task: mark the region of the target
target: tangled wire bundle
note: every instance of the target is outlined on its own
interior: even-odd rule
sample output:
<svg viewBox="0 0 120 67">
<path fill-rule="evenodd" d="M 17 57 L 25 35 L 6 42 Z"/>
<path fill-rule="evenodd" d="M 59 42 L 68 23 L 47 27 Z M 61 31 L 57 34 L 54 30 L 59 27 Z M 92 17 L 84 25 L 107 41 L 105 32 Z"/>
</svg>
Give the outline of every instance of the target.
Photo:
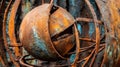
<svg viewBox="0 0 120 67">
<path fill-rule="evenodd" d="M 38 66 L 38 67 L 41 65 L 30 64 L 28 61 L 37 59 L 37 61 L 49 61 L 53 62 L 56 61 L 62 61 L 66 63 L 62 64 L 57 64 L 54 66 L 68 66 L 77 67 L 75 66 L 85 67 L 89 66 L 90 67 L 99 67 L 99 66 L 103 67 L 109 66 L 107 67 L 115 66 L 117 67 L 120 63 L 120 49 L 119 51 L 120 45 L 120 28 L 119 30 L 120 24 L 120 0 L 95 0 L 95 5 L 93 6 L 89 0 L 83 0 L 83 3 L 85 3 L 81 5 L 87 7 L 87 9 L 84 9 L 80 17 L 77 17 L 75 20 L 72 16 L 72 15 L 63 8 L 59 6 L 57 6 L 53 4 L 53 0 L 50 1 L 50 4 L 46 4 L 45 5 L 44 0 L 42 0 L 42 5 L 36 7 L 26 14 L 27 15 L 23 18 L 19 28 L 19 33 L 15 32 L 16 29 L 15 24 L 17 24 L 16 15 L 18 9 L 20 4 L 21 0 L 15 0 L 15 1 L 12 6 L 12 0 L 10 0 L 10 1 L 6 9 L 4 14 L 3 27 L 3 32 L 4 44 L 7 51 L 9 55 L 10 59 L 16 67 L 25 66 L 33 66 L 31 67 Z M 86 31 L 81 31 L 87 34 L 89 34 L 89 30 L 87 26 L 91 25 L 87 23 L 94 23 L 95 30 L 91 37 L 82 37 L 80 32 L 78 29 L 78 24 L 83 25 L 83 29 L 84 28 L 84 26 Z M 10 13 L 10 17 L 7 17 L 11 4 L 12 8 Z M 71 56 L 75 55 L 73 56 L 75 56 L 73 60 L 72 61 L 74 62 L 71 62 Z M 27 57 L 31 55 L 35 58 L 29 58 Z M 104 28 L 104 33 L 100 30 Z M 28 53 L 24 53 L 25 49 Z M 8 39 L 10 39 L 10 43 L 9 44 Z M 11 46 L 13 51 L 10 50 Z M 17 33 L 18 34 L 19 34 L 19 39 L 18 37 Z M 29 53 L 30 54 L 30 55 L 25 55 Z M 94 6 L 95 7 L 97 8 L 95 10 Z M 6 20 L 9 18 L 9 21 Z M 87 15 L 87 17 L 83 16 Z M 29 3 L 26 4 L 29 5 Z M 16 57 L 16 59 L 13 58 Z M 85 12 L 88 11 L 90 12 Z M 17 42 L 19 41 L 20 43 Z"/>
</svg>

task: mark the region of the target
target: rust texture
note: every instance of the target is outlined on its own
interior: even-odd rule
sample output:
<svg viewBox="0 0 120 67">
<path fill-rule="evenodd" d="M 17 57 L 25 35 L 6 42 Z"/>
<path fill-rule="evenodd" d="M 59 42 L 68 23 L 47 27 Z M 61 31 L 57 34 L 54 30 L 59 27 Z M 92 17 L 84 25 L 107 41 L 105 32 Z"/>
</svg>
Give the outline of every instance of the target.
<svg viewBox="0 0 120 67">
<path fill-rule="evenodd" d="M 16 0 L 14 4 L 13 5 L 11 13 L 9 23 L 9 27 L 8 25 L 9 28 L 9 32 L 8 30 L 9 34 L 11 45 L 18 46 L 15 35 L 15 18 L 18 7 L 20 3 L 20 0 Z M 17 47 L 14 48 L 14 49 L 16 57 L 20 57 L 21 56 L 20 49 Z"/>
<path fill-rule="evenodd" d="M 1 36 L 0 39 L 0 63 L 5 67 L 9 67 L 8 63 L 12 63 L 13 66 L 18 67 L 50 67 L 119 67 L 120 63 L 120 4 L 120 0 L 14 0 L 10 0 L 8 4 L 7 2 L 7 7 L 5 6 L 6 2 L 5 0 L 1 0 L 0 3 L 1 3 L 0 8 L 0 15 L 1 17 L 4 13 L 3 22 L 3 29 L 2 29 L 4 44 L 3 43 Z M 9 62 L 7 57 L 6 53 L 6 52 L 8 53 L 10 60 Z M 5 8 L 5 12 L 2 14 L 4 10 Z"/>
<path fill-rule="evenodd" d="M 7 51 L 9 55 L 11 60 L 16 67 L 20 67 L 19 63 L 17 63 L 12 55 L 12 53 L 9 48 L 7 40 L 6 31 L 6 26 L 5 28 L 6 24 L 6 20 L 8 12 L 9 9 L 12 2 L 12 0 L 10 0 L 10 1 L 5 11 L 3 23 L 3 34 L 4 44 Z"/>
<path fill-rule="evenodd" d="M 69 33 L 65 35 L 64 34 L 64 38 L 66 36 L 65 40 L 61 35 L 60 40 L 58 37 L 58 33 L 59 35 L 62 31 L 63 33 L 65 29 L 71 26 L 74 22 L 74 20 L 72 16 L 66 11 L 60 7 L 56 7 L 57 8 L 56 11 L 51 14 L 50 13 L 51 8 L 51 4 L 46 4 L 39 6 L 35 8 L 26 15 L 22 22 L 20 29 L 20 39 L 22 44 L 29 53 L 37 58 L 45 60 L 56 60 L 54 59 L 58 60 L 60 56 L 62 59 L 64 55 L 73 47 L 74 36 L 72 36 L 68 37 Z M 54 40 L 53 39 L 53 44 L 51 38 L 56 39 L 53 37 L 55 37 L 59 39 L 58 41 Z M 31 20 L 27 20 L 31 18 L 32 18 Z M 30 26 L 28 27 L 26 29 L 26 26 Z M 55 8 L 55 7 L 54 5 L 53 8 Z M 59 22 L 64 22 L 62 23 Z M 49 16 L 50 14 L 50 18 Z M 48 25 L 49 23 L 49 27 Z"/>
<path fill-rule="evenodd" d="M 120 57 L 119 53 L 119 49 L 120 47 L 119 46 L 120 38 L 119 34 L 120 36 L 119 32 L 120 33 L 119 27 L 120 23 L 119 24 L 120 20 L 120 16 L 119 13 L 120 5 L 118 4 L 120 1 L 120 0 L 115 0 L 117 1 L 111 0 L 110 1 L 104 0 L 105 1 L 101 0 L 103 1 L 96 0 L 97 3 L 99 8 L 102 15 L 102 18 L 104 22 L 106 29 L 106 35 L 107 33 L 106 38 L 106 45 L 107 43 L 104 56 L 103 64 L 103 66 L 105 62 L 107 66 L 111 65 L 113 66 L 117 65 L 115 66 L 119 65 L 120 60 L 119 56 Z M 104 4 L 104 8 L 103 6 Z"/>
</svg>

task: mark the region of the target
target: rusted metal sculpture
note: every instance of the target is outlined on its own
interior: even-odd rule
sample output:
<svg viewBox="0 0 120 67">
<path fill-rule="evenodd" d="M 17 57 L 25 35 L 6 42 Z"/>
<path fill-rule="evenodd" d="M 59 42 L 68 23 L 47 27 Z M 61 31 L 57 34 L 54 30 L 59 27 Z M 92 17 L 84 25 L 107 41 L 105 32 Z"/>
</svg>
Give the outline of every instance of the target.
<svg viewBox="0 0 120 67">
<path fill-rule="evenodd" d="M 30 11 L 24 18 L 20 27 L 20 39 L 21 43 L 26 50 L 32 55 L 36 58 L 43 60 L 56 60 L 61 59 L 59 58 L 65 59 L 64 57 L 70 50 L 74 45 L 75 38 L 74 37 L 74 33 L 70 32 L 72 31 L 72 27 L 71 29 L 70 27 L 75 21 L 73 17 L 64 9 L 60 7 L 52 5 L 53 4 L 44 4 L 42 5 L 37 7 Z"/>
<path fill-rule="evenodd" d="M 9 54 L 12 61 L 16 67 L 20 67 L 20 65 L 19 64 L 20 62 L 21 65 L 30 67 L 31 66 L 36 66 L 38 65 L 33 65 L 26 62 L 26 61 L 30 60 L 34 60 L 36 58 L 39 60 L 54 61 L 65 60 L 70 60 L 70 56 L 74 54 L 75 54 L 75 59 L 74 57 L 72 64 L 68 61 L 67 64 L 57 65 L 55 66 L 65 66 L 78 67 L 76 66 L 84 67 L 88 67 L 86 66 L 93 67 L 97 67 L 101 66 L 102 67 L 106 66 L 113 67 L 118 67 L 120 63 L 120 44 L 120 32 L 119 28 L 120 24 L 120 4 L 119 6 L 120 0 L 96 0 L 94 1 L 96 5 L 93 6 L 89 0 L 84 0 L 82 5 L 86 5 L 88 13 L 91 16 L 88 18 L 82 17 L 82 16 L 75 19 L 69 14 L 66 10 L 58 6 L 56 6 L 52 4 L 53 0 L 51 0 L 51 4 L 44 4 L 45 0 L 41 0 L 43 4 L 37 7 L 36 7 L 27 14 L 23 19 L 22 23 L 21 23 L 19 32 L 20 42 L 30 55 L 32 55 L 35 58 L 26 59 L 27 56 L 30 56 L 28 55 L 23 55 L 22 57 L 20 53 L 19 55 L 20 47 L 20 46 L 16 41 L 14 25 L 15 20 L 14 20 L 17 9 L 19 4 L 16 5 L 18 6 L 13 6 L 13 8 L 11 14 L 12 16 L 10 20 L 8 28 L 9 28 L 8 32 L 10 39 L 11 43 L 10 46 L 13 46 L 14 51 L 16 56 L 20 57 L 20 60 L 19 58 L 15 61 L 9 48 L 9 44 L 7 43 L 6 30 L 6 26 L 5 28 L 6 22 L 6 15 L 10 4 L 9 4 L 4 17 L 3 26 L 3 34 L 5 46 Z M 78 34 L 80 34 L 77 28 L 77 23 L 85 23 L 88 22 L 94 22 L 95 28 L 95 30 L 93 34 L 94 38 L 83 38 L 83 37 Z M 91 42 L 88 46 L 87 44 L 86 47 L 81 47 L 83 46 L 80 46 L 85 44 L 81 43 L 82 41 Z M 103 24 L 105 32 L 102 36 L 100 33 L 101 33 L 100 28 Z M 100 15 L 97 15 L 96 9 L 94 7 L 98 8 Z M 20 4 L 20 0 L 16 0 L 15 1 L 14 5 L 15 4 L 19 1 Z M 74 6 L 74 3 L 68 5 Z M 71 53 L 71 49 L 74 47 L 73 51 Z M 65 8 L 67 4 L 64 5 L 64 8 Z M 75 0 L 69 0 L 72 2 Z M 86 56 L 85 53 L 89 53 Z M 15 9 L 15 13 L 13 12 Z M 85 14 L 84 10 L 83 13 Z M 18 59 L 19 61 L 19 63 L 18 64 Z"/>
</svg>

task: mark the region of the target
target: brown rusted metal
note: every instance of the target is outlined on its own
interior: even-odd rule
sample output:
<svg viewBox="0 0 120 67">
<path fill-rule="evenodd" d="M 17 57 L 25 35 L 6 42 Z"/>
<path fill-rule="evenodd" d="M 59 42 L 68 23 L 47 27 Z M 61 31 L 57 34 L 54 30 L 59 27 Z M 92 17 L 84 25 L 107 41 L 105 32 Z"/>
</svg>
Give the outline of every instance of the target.
<svg viewBox="0 0 120 67">
<path fill-rule="evenodd" d="M 82 14 L 86 13 L 90 10 L 91 15 L 88 19 L 88 15 L 86 16 L 81 15 L 80 17 L 76 18 L 76 20 L 64 9 L 58 6 L 56 6 L 52 5 L 53 1 L 54 0 L 51 0 L 50 4 L 44 4 L 35 8 L 28 13 L 24 18 L 20 27 L 20 39 L 21 43 L 20 45 L 15 43 L 14 42 L 16 38 L 15 37 L 15 33 L 10 31 L 15 31 L 13 30 L 14 26 L 12 21 L 11 20 L 12 25 L 9 24 L 9 28 L 10 38 L 12 39 L 11 41 L 12 43 L 8 46 L 6 39 L 5 33 L 6 27 L 5 28 L 6 23 L 4 23 L 3 28 L 5 44 L 6 47 L 11 59 L 16 66 L 16 63 L 12 55 L 12 51 L 11 53 L 9 48 L 8 50 L 9 47 L 13 48 L 17 48 L 23 46 L 27 50 L 29 54 L 35 57 L 35 58 L 31 58 L 30 59 L 26 58 L 26 59 L 24 58 L 28 56 L 27 55 L 23 55 L 19 60 L 19 62 L 21 65 L 31 67 L 29 66 L 35 67 L 36 65 L 29 64 L 29 62 L 27 63 L 28 60 L 36 60 L 34 59 L 36 58 L 42 60 L 51 61 L 65 59 L 69 60 L 70 59 L 69 55 L 74 54 L 76 54 L 74 58 L 74 60 L 73 64 L 71 64 L 68 62 L 69 63 L 64 66 L 71 66 L 70 65 L 73 67 L 76 67 L 80 65 L 80 67 L 88 67 L 86 66 L 93 67 L 97 67 L 101 65 L 101 67 L 106 66 L 114 66 L 118 67 L 120 63 L 120 50 L 119 52 L 120 44 L 120 29 L 119 31 L 120 25 L 120 4 L 119 6 L 120 0 L 95 0 L 96 2 L 96 8 L 94 8 L 95 4 L 91 4 L 93 3 L 88 0 L 85 0 L 85 3 L 81 5 L 87 4 L 88 10 L 85 9 L 86 12 L 82 11 Z M 83 34 L 85 34 L 84 36 L 89 36 L 89 28 L 87 27 L 91 26 L 88 24 L 90 22 L 94 22 L 95 24 L 95 30 L 93 34 L 94 37 L 90 36 L 93 38 L 85 37 L 80 37 L 83 35 L 78 35 L 81 34 L 77 31 L 77 27 L 74 23 L 75 22 L 79 21 L 80 23 L 87 22 L 87 26 L 86 23 L 82 25 L 83 30 L 85 30 Z M 104 23 L 105 28 L 105 32 L 106 30 L 104 37 L 101 38 L 101 32 L 99 26 L 102 26 Z M 98 7 L 101 14 L 101 16 L 97 14 L 96 9 Z M 73 51 L 74 52 L 69 52 L 73 47 L 74 45 L 77 49 Z M 73 24 L 74 24 L 75 29 L 73 30 L 72 31 Z M 83 39 L 86 43 L 81 43 Z M 65 4 L 65 6 L 68 5 L 70 6 L 72 4 Z M 87 45 L 86 47 L 82 47 L 82 45 Z M 104 41 L 105 37 L 106 39 L 106 44 Z M 16 54 L 18 51 L 14 50 Z M 89 55 L 85 55 L 86 52 Z M 13 16 L 13 20 L 15 17 L 16 16 Z M 65 64 L 61 65 L 62 67 Z M 103 60 L 103 56 L 104 54 L 104 58 Z M 81 41 L 81 42 L 79 41 L 80 39 Z M 76 44 L 76 47 L 75 45 L 73 44 Z M 97 17 L 98 16 L 99 16 L 101 17 Z M 10 29 L 11 28 L 12 26 L 12 29 Z M 91 42 L 89 43 L 86 42 Z M 45 0 L 41 0 L 43 1 Z"/>
<path fill-rule="evenodd" d="M 21 0 L 16 0 L 14 4 L 13 5 L 11 12 L 9 23 L 8 25 L 9 29 L 8 34 L 9 32 L 10 41 L 14 46 L 18 46 L 17 41 L 15 35 L 15 15 L 16 17 L 17 10 L 20 4 Z M 21 55 L 19 47 L 15 47 L 14 50 L 15 51 L 15 55 L 16 57 L 20 57 Z"/>
<path fill-rule="evenodd" d="M 119 67 L 120 61 L 120 50 L 119 52 L 120 46 L 119 48 L 120 44 L 120 11 L 119 13 L 120 7 L 120 0 L 108 0 L 110 1 L 106 0 L 96 0 L 96 2 L 98 6 L 102 16 L 102 19 L 105 25 L 106 31 L 106 46 L 105 50 L 104 57 L 101 67 L 105 65 L 105 66 L 109 65 L 107 66 Z"/>
<path fill-rule="evenodd" d="M 64 9 L 60 7 L 58 7 L 58 9 L 51 15 L 50 16 L 50 21 L 49 19 L 50 23 L 50 27 L 49 25 L 50 29 L 50 33 L 51 37 L 52 37 L 62 32 L 72 25 L 73 25 L 73 22 L 75 22 L 73 17 Z"/>
<path fill-rule="evenodd" d="M 42 5 L 37 7 L 30 11 L 24 18 L 20 27 L 20 40 L 23 46 L 30 54 L 36 58 L 43 60 L 51 60 L 66 59 L 63 56 L 67 54 L 67 53 L 74 45 L 74 39 L 75 41 L 73 33 L 67 33 L 64 31 L 74 23 L 74 20 L 72 16 L 66 11 L 62 8 L 60 7 L 59 6 L 57 10 L 56 10 L 51 13 L 49 12 L 51 11 L 53 7 L 52 6 L 54 5 L 48 4 L 44 4 Z M 56 35 L 60 35 L 62 32 L 63 36 L 59 37 Z M 58 40 L 51 40 L 51 37 L 55 38 Z M 72 30 L 71 28 L 70 30 Z"/>
<path fill-rule="evenodd" d="M 75 35 L 72 35 L 63 39 L 61 39 L 57 41 L 53 41 L 53 42 L 55 46 L 55 48 L 58 48 L 56 50 L 63 56 L 67 54 L 70 49 L 74 46 L 73 44 L 75 43 L 74 36 Z M 64 47 L 63 48 L 63 46 L 64 46 Z"/>
<path fill-rule="evenodd" d="M 7 40 L 6 29 L 7 22 L 6 21 L 7 19 L 7 15 L 11 5 L 12 4 L 12 0 L 10 0 L 10 1 L 6 9 L 4 14 L 3 25 L 3 33 L 4 45 L 6 49 L 7 53 L 8 52 L 10 59 L 16 67 L 20 67 L 19 63 L 16 62 L 14 57 L 13 57 L 12 53 L 9 48 Z M 15 2 L 20 2 L 18 0 Z"/>
<path fill-rule="evenodd" d="M 93 19 L 87 18 L 83 18 L 79 17 L 75 19 L 77 20 L 76 21 L 86 22 L 90 22 L 88 23 L 93 22 Z M 99 20 L 96 21 L 100 24 L 102 24 L 104 23 Z"/>
</svg>

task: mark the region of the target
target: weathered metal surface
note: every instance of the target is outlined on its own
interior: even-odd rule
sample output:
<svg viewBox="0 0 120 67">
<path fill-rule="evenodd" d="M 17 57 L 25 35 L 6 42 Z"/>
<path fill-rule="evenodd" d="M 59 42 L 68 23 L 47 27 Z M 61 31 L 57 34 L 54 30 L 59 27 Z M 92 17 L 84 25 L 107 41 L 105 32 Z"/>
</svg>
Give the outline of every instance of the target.
<svg viewBox="0 0 120 67">
<path fill-rule="evenodd" d="M 12 8 L 12 9 L 11 13 L 8 27 L 9 27 L 8 34 L 9 32 L 8 36 L 9 34 L 11 44 L 15 46 L 19 45 L 15 42 L 17 42 L 15 35 L 15 20 L 14 22 L 15 18 L 16 15 L 17 11 L 17 10 L 20 4 L 20 0 L 16 0 Z M 20 49 L 17 47 L 14 48 L 14 49 L 16 57 L 17 57 L 21 56 Z"/>
<path fill-rule="evenodd" d="M 106 46 L 104 58 L 104 63 L 109 66 L 111 67 L 111 66 L 115 67 L 119 67 L 118 66 L 120 63 L 120 11 L 119 13 L 120 7 L 120 3 L 119 5 L 120 1 L 120 0 L 96 0 L 96 1 L 101 13 L 103 22 L 104 22 L 106 29 L 106 44 L 107 44 Z"/>
<path fill-rule="evenodd" d="M 60 7 L 51 15 L 50 16 L 50 21 L 49 19 L 50 23 L 50 33 L 51 37 L 55 36 L 55 35 L 60 33 L 61 32 L 62 32 L 66 29 L 72 25 L 73 25 L 74 19 L 70 14 L 71 13 L 69 13 L 64 9 Z"/>
<path fill-rule="evenodd" d="M 49 4 L 44 4 L 42 5 L 37 7 L 30 11 L 24 18 L 20 27 L 20 40 L 25 49 L 33 56 L 36 58 L 43 60 L 51 60 L 66 59 L 63 57 L 73 46 L 74 37 L 73 34 L 71 38 L 71 36 L 68 36 L 68 37 L 64 39 L 60 39 L 60 41 L 57 41 L 53 43 L 51 39 L 51 35 L 54 36 L 51 34 L 58 34 L 62 32 L 74 23 L 74 20 L 72 16 L 63 9 L 59 7 L 53 14 L 53 15 L 50 14 L 51 6 L 53 5 Z M 52 19 L 52 17 L 56 17 L 56 22 L 54 22 L 55 24 L 52 24 L 54 23 L 48 19 Z M 66 13 L 61 13 L 55 14 L 58 12 L 56 11 L 60 12 L 58 11 L 62 12 L 62 11 Z M 63 18 L 60 20 L 64 20 L 62 21 L 60 21 L 58 18 L 61 17 Z M 59 29 L 60 29 L 61 27 L 61 30 L 59 30 L 55 30 L 58 29 L 57 27 L 58 25 Z M 60 22 L 58 22 L 59 20 Z M 57 25 L 57 26 L 54 26 L 56 25 Z M 63 46 L 64 44 L 64 48 Z M 70 20 L 71 19 L 73 20 Z M 66 42 L 68 43 L 65 43 Z"/>
<path fill-rule="evenodd" d="M 65 56 L 68 52 L 74 45 L 72 45 L 76 42 L 75 41 L 74 35 L 71 35 L 67 37 L 59 40 L 57 41 L 53 41 L 53 42 L 55 46 L 55 48 L 58 48 L 56 50 L 63 56 Z"/>
</svg>

